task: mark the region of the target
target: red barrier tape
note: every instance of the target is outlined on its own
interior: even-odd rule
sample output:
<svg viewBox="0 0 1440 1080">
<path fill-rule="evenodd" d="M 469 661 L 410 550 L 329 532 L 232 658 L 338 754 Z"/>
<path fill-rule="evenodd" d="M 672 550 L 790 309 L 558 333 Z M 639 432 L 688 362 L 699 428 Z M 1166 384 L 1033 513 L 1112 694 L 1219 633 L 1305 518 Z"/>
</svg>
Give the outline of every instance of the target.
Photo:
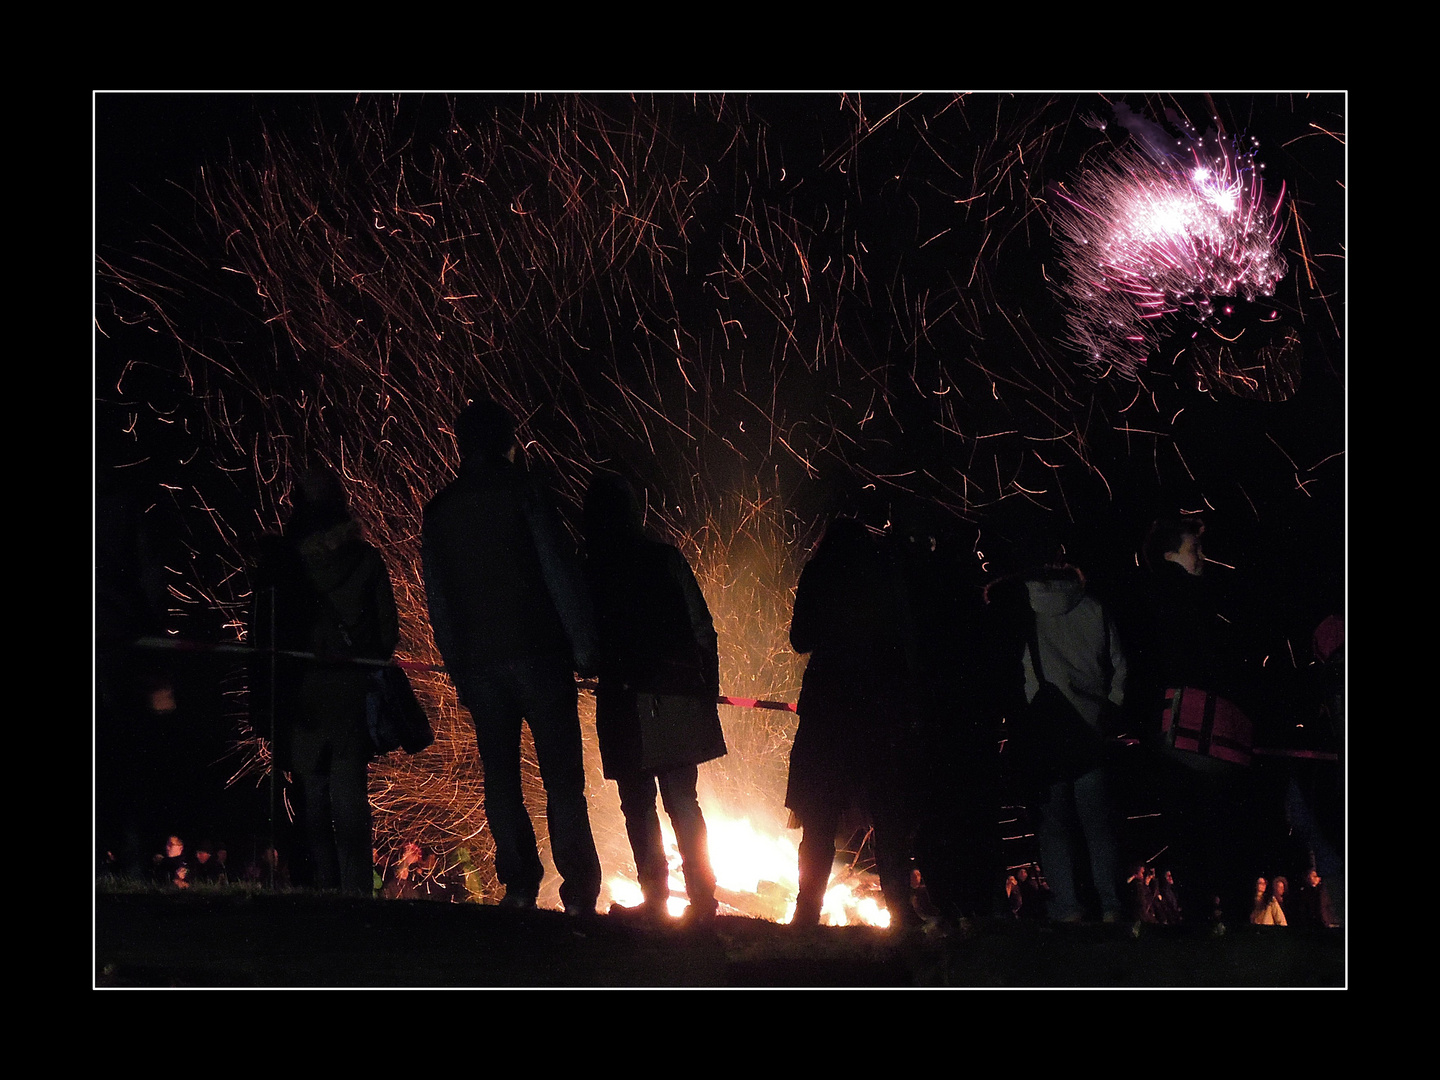
<svg viewBox="0 0 1440 1080">
<path fill-rule="evenodd" d="M 139 647 L 202 652 L 206 651 L 238 654 L 267 655 L 270 651 L 242 645 L 207 645 L 166 638 L 140 638 L 133 643 Z M 721 695 L 716 698 L 717 704 L 756 709 L 793 712 L 798 712 L 797 703 Z M 1339 754 L 1328 752 L 1274 748 L 1255 748 L 1252 753 L 1260 755 L 1331 761 L 1339 761 Z M 411 672 L 444 672 L 444 666 L 409 660 L 396 660 L 393 664 Z M 317 659 L 316 654 L 287 650 L 275 650 L 276 655 L 300 659 Z M 577 679 L 578 688 L 594 692 L 599 687 L 595 679 Z M 385 666 L 387 662 L 354 657 L 354 662 L 370 666 Z M 1138 745 L 1138 740 L 1126 739 L 1124 745 Z"/>
</svg>

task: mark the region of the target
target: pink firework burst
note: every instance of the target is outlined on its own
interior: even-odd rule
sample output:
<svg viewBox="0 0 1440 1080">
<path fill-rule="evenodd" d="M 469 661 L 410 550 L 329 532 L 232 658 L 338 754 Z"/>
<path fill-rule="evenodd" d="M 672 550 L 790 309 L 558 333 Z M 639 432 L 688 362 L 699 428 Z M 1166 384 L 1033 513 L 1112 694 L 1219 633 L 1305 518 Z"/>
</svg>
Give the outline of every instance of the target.
<svg viewBox="0 0 1440 1080">
<path fill-rule="evenodd" d="M 1212 317 L 1215 298 L 1239 296 L 1249 300 L 1271 295 L 1288 267 L 1278 248 L 1281 229 L 1279 210 L 1285 189 L 1268 205 L 1254 149 L 1239 154 L 1215 137 L 1182 140 L 1184 147 L 1170 154 L 1124 146 L 1083 171 L 1072 186 L 1061 186 L 1055 221 L 1065 279 L 1061 289 L 1071 343 L 1101 375 L 1113 370 L 1133 378 L 1157 344 L 1177 330 L 1177 320 L 1203 323 Z"/>
</svg>

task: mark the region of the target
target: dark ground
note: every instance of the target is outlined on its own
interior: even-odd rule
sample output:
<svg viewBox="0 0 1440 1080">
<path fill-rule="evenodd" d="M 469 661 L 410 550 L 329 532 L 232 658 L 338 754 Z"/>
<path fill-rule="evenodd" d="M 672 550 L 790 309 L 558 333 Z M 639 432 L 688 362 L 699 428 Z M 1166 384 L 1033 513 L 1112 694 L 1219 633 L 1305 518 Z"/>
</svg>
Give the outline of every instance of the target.
<svg viewBox="0 0 1440 1080">
<path fill-rule="evenodd" d="M 637 931 L 605 916 L 583 924 L 556 912 L 515 913 L 491 906 L 356 900 L 305 894 L 98 894 L 95 912 L 94 985 L 99 988 L 354 987 L 1131 987 L 1344 987 L 1348 984 L 1344 933 L 1231 925 L 1221 937 L 1200 928 L 1145 927 L 1136 938 L 1127 926 L 1044 929 L 1013 923 L 981 925 L 970 938 L 898 942 L 884 931 L 861 927 L 797 931 L 761 920 L 721 917 L 712 936 Z"/>
</svg>

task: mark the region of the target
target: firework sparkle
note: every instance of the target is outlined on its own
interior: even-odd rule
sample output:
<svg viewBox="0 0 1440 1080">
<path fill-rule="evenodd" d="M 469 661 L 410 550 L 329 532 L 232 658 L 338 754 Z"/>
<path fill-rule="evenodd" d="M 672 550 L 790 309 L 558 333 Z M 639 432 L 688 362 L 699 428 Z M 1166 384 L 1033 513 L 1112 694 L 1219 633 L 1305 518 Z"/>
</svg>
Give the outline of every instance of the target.
<svg viewBox="0 0 1440 1080">
<path fill-rule="evenodd" d="M 435 663 L 418 572 L 419 512 L 458 463 L 447 424 L 468 397 L 489 393 L 518 416 L 527 464 L 573 510 L 595 468 L 620 468 L 647 497 L 647 526 L 689 557 L 718 623 L 726 694 L 795 700 L 803 666 L 785 639 L 795 580 L 829 513 L 844 508 L 883 522 L 926 513 L 966 548 L 984 515 L 1012 499 L 1099 523 L 1134 542 L 1160 494 L 1185 506 L 1224 508 L 1263 533 L 1296 499 L 1340 489 L 1340 438 L 1273 424 L 1228 448 L 1211 446 L 1203 401 L 1135 366 L 1140 385 L 1077 376 L 1042 265 L 1061 182 L 1075 175 L 1119 178 L 1109 146 L 1075 118 L 1106 103 L 1048 95 L 468 96 L 259 99 L 257 137 L 208 157 L 179 212 L 131 230 L 102 229 L 98 309 L 101 460 L 143 479 L 182 524 L 184 551 L 173 561 L 178 633 L 224 641 L 245 636 L 246 568 L 255 536 L 283 520 L 291 479 L 302 462 L 328 463 L 347 479 L 356 515 L 389 564 L 402 614 L 402 657 Z M 437 745 L 416 759 L 389 759 L 371 771 L 378 832 L 488 859 L 475 740 L 444 676 L 415 679 L 436 723 Z M 705 810 L 777 834 L 793 715 L 721 708 L 731 756 L 701 770 Z M 1252 158 L 1230 156 L 1205 183 L 1211 206 L 1233 205 L 1275 249 L 1278 199 L 1262 203 Z M 1329 311 L 1337 290 L 1323 259 L 1339 249 L 1325 213 L 1311 212 L 1305 275 L 1286 278 L 1288 312 Z M 592 755 L 591 804 L 607 867 L 629 861 L 616 798 Z M 1177 275 L 1212 251 L 1150 242 L 1155 267 Z M 1269 264 L 1238 251 L 1233 260 L 1256 286 L 1285 262 L 1277 250 Z M 1177 296 L 1186 317 L 1223 292 L 1218 277 Z M 1306 350 L 1337 356 L 1337 334 L 1313 317 Z M 1106 281 L 1131 311 L 1140 295 L 1117 270 Z M 1171 175 L 1147 157 L 1129 166 Z M 530 796 L 542 800 L 529 753 Z"/>
<path fill-rule="evenodd" d="M 1115 109 L 1141 136 L 1086 166 L 1072 184 L 1059 186 L 1055 217 L 1066 280 L 1063 292 L 1071 341 L 1098 373 L 1113 370 L 1132 378 L 1178 320 L 1173 315 L 1204 325 L 1214 317 L 1216 298 L 1242 297 L 1248 301 L 1271 296 L 1289 268 L 1279 249 L 1284 191 L 1267 201 L 1256 144 L 1242 150 L 1220 134 L 1197 135 L 1186 121 L 1183 136 L 1170 142 L 1122 105 Z"/>
</svg>

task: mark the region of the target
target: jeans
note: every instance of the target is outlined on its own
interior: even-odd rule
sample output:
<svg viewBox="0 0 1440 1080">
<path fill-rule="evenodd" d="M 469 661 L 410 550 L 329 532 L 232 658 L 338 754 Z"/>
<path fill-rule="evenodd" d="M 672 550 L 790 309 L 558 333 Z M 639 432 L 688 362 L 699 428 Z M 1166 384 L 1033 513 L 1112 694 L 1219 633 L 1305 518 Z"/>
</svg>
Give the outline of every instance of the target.
<svg viewBox="0 0 1440 1080">
<path fill-rule="evenodd" d="M 588 816 L 582 746 L 574 675 L 560 658 L 530 658 L 478 669 L 451 672 L 462 704 L 472 716 L 484 774 L 485 813 L 497 848 L 496 871 L 509 896 L 535 899 L 544 875 L 533 827 L 523 800 L 520 755 L 521 723 L 529 722 L 547 799 L 546 812 L 555 867 L 563 879 L 559 894 L 566 908 L 592 912 L 600 892 L 601 870 Z"/>
<path fill-rule="evenodd" d="M 1051 786 L 1049 801 L 1038 808 L 1038 834 L 1043 869 L 1051 891 L 1050 916 L 1058 921 L 1081 917 L 1082 907 L 1077 893 L 1075 872 L 1084 862 L 1088 862 L 1104 916 L 1118 918 L 1122 911 L 1118 888 L 1120 868 L 1119 847 L 1115 826 L 1115 815 L 1107 770 L 1094 769 L 1072 782 L 1059 782 Z"/>
</svg>

